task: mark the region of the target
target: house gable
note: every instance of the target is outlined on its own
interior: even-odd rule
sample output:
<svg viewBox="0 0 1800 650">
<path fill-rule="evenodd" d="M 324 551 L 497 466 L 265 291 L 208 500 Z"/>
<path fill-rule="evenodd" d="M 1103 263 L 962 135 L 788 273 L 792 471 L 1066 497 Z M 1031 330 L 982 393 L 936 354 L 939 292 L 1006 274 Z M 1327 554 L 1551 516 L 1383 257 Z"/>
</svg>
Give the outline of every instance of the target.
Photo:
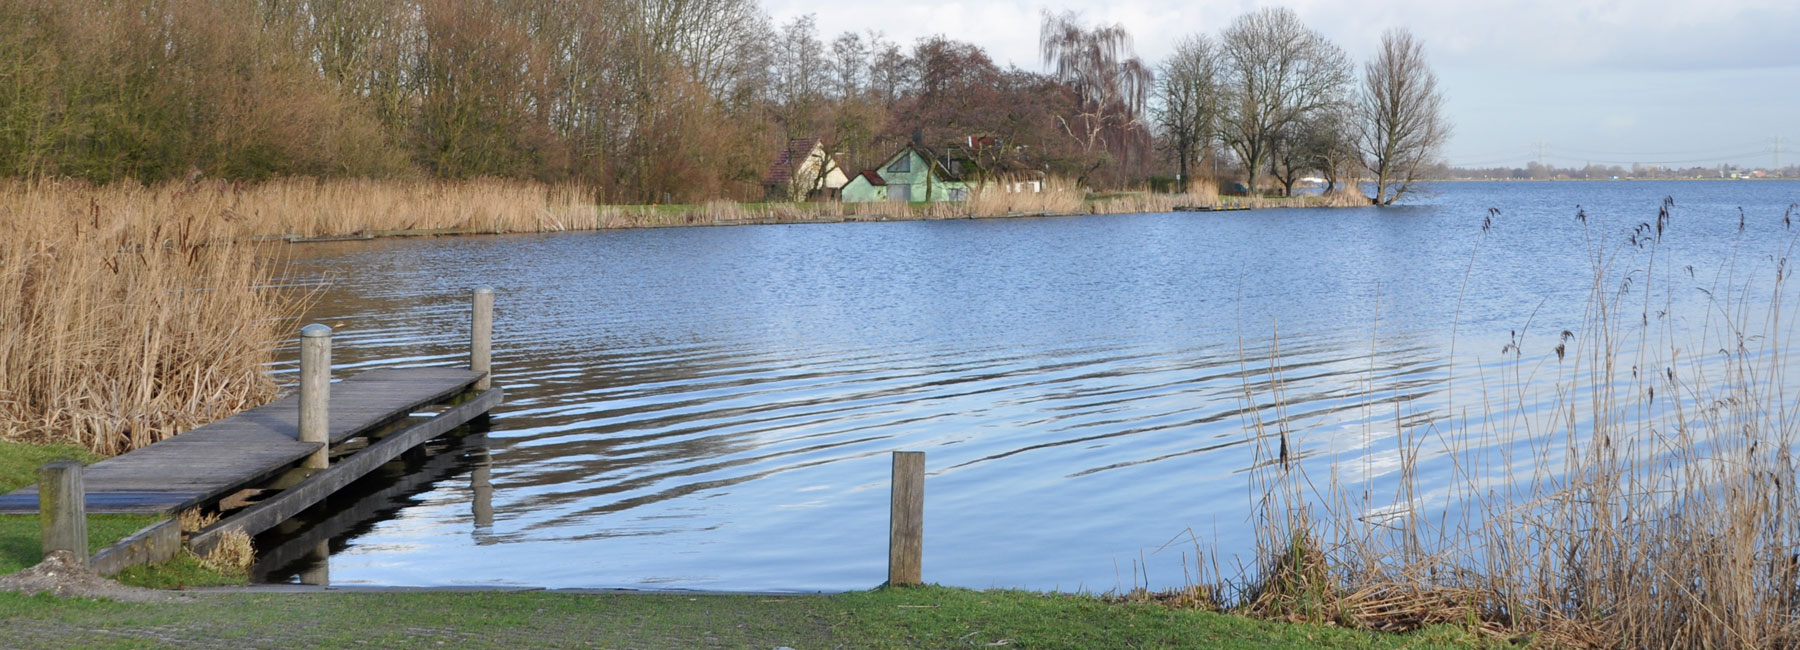
<svg viewBox="0 0 1800 650">
<path fill-rule="evenodd" d="M 887 186 L 887 196 L 895 200 L 926 201 L 965 200 L 968 192 L 966 184 L 948 175 L 940 164 L 933 164 L 930 154 L 913 146 L 907 146 L 889 158 L 877 170 Z"/>
<path fill-rule="evenodd" d="M 843 188 L 841 192 L 841 199 L 845 202 L 868 202 L 885 201 L 889 199 L 885 180 L 874 170 L 862 170 L 852 178 Z"/>
<path fill-rule="evenodd" d="M 816 190 L 826 191 L 828 195 L 843 187 L 850 179 L 844 172 L 839 157 L 827 155 L 819 138 L 800 138 L 790 140 L 785 148 L 777 152 L 762 182 L 766 192 L 770 198 L 799 201 L 808 198 L 808 194 Z"/>
</svg>

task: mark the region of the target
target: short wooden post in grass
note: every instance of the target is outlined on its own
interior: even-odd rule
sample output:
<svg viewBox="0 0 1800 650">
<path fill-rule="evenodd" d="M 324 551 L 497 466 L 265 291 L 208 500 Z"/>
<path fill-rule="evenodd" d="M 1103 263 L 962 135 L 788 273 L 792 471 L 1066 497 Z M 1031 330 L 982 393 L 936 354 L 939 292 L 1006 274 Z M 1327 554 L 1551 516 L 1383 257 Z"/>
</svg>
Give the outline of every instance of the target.
<svg viewBox="0 0 1800 650">
<path fill-rule="evenodd" d="M 313 469 L 327 469 L 329 462 L 329 403 L 331 364 L 331 328 L 322 324 L 311 324 L 302 328 L 300 360 L 301 364 L 299 427 L 298 439 L 303 442 L 317 442 L 321 446 L 304 460 L 303 467 Z"/>
<path fill-rule="evenodd" d="M 924 478 L 924 452 L 894 452 L 892 458 L 891 510 L 890 515 L 890 550 L 888 580 L 890 586 L 922 584 L 922 557 Z"/>
<path fill-rule="evenodd" d="M 85 492 L 83 478 L 83 465 L 78 461 L 66 460 L 45 464 L 38 469 L 38 481 L 43 555 L 47 556 L 56 550 L 70 551 L 79 566 L 86 566 L 89 558 L 87 524 L 85 514 Z"/>
<path fill-rule="evenodd" d="M 472 323 L 470 347 L 470 370 L 484 374 L 476 383 L 475 388 L 482 391 L 488 390 L 492 386 L 491 371 L 491 345 L 494 299 L 494 289 L 487 286 L 480 286 L 473 289 L 472 304 Z"/>
</svg>

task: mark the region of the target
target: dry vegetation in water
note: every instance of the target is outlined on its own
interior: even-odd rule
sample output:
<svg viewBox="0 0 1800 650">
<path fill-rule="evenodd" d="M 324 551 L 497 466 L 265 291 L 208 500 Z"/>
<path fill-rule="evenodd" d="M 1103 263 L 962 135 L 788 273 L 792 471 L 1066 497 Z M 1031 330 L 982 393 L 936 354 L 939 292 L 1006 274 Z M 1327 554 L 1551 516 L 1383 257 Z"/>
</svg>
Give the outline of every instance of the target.
<svg viewBox="0 0 1800 650">
<path fill-rule="evenodd" d="M 192 182 L 169 182 L 146 187 L 129 181 L 96 186 L 74 180 L 10 181 L 0 188 L 9 204 L 103 207 L 106 212 L 128 214 L 140 219 L 177 217 L 191 221 L 188 235 L 195 241 L 224 241 L 285 236 L 319 238 L 443 231 L 453 233 L 502 233 L 595 229 L 594 214 L 580 187 L 498 179 L 476 179 L 461 181 L 285 178 L 253 183 L 241 183 L 198 179 Z"/>
<path fill-rule="evenodd" d="M 1511 636 L 1559 647 L 1631 648 L 1648 647 L 1770 648 L 1800 646 L 1800 514 L 1795 505 L 1797 413 L 1784 381 L 1793 342 L 1786 285 L 1795 235 L 1772 243 L 1767 265 L 1723 260 L 1702 310 L 1685 323 L 1670 314 L 1688 271 L 1671 268 L 1661 242 L 1673 233 L 1671 201 L 1656 217 L 1611 240 L 1598 225 L 1587 225 L 1592 275 L 1585 314 L 1577 331 L 1518 333 L 1501 364 L 1487 366 L 1474 378 L 1478 404 L 1455 403 L 1424 419 L 1393 404 L 1393 428 L 1364 436 L 1393 436 L 1393 471 L 1367 466 L 1373 459 L 1331 462 L 1329 476 L 1312 476 L 1288 451 L 1300 443 L 1298 425 L 1285 416 L 1278 347 L 1262 370 L 1246 369 L 1245 400 L 1272 408 L 1248 410 L 1246 425 L 1259 451 L 1253 480 L 1260 565 L 1231 580 L 1203 561 L 1191 588 L 1152 597 L 1191 606 L 1230 609 L 1258 616 L 1391 631 L 1448 623 L 1493 636 Z M 1418 478 L 1423 463 L 1448 480 Z"/>
<path fill-rule="evenodd" d="M 45 191 L 28 183 L 0 184 L 0 437 L 19 441 L 75 443 L 101 454 L 116 454 L 268 401 L 277 389 L 264 370 L 286 316 L 297 313 L 299 296 L 267 287 L 274 271 L 254 251 L 221 235 L 234 227 L 223 204 L 207 212 L 190 209 L 206 201 L 170 190 L 128 198 L 73 191 Z"/>
</svg>

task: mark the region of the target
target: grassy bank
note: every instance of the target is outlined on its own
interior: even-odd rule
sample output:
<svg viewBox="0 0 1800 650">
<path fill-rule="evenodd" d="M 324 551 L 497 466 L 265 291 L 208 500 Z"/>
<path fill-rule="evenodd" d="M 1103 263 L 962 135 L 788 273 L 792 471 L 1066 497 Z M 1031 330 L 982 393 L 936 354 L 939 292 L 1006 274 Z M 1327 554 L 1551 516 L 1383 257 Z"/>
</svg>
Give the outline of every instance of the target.
<svg viewBox="0 0 1800 650">
<path fill-rule="evenodd" d="M 926 587 L 808 596 L 696 595 L 673 593 L 580 595 L 537 592 L 239 594 L 206 595 L 185 603 L 134 604 L 99 601 L 60 601 L 0 594 L 0 621 L 17 647 L 412 647 L 513 648 L 523 647 L 694 648 L 1073 648 L 1481 648 L 1480 641 L 1450 626 L 1408 635 L 1371 634 L 1322 626 L 1275 624 L 1206 612 L 1178 610 L 1151 604 L 1119 604 L 1092 597 Z"/>
<path fill-rule="evenodd" d="M 0 440 L 0 493 L 7 492 L 36 482 L 36 469 L 44 464 L 62 460 L 75 460 L 89 465 L 102 457 L 85 448 L 70 444 L 29 444 Z"/>
<path fill-rule="evenodd" d="M 181 553 L 173 561 L 153 566 L 141 565 L 130 568 L 115 578 L 128 585 L 155 588 L 231 585 L 244 584 L 245 578 L 241 573 L 206 566 L 191 554 Z M 29 444 L 0 441 L 0 493 L 34 483 L 36 468 L 45 463 L 60 460 L 74 460 L 90 463 L 100 460 L 100 456 L 80 447 L 66 444 Z M 0 515 L 0 575 L 12 573 L 37 564 L 42 557 L 40 517 L 34 515 Z M 161 517 L 145 515 L 90 514 L 88 518 L 89 554 L 96 552 L 158 521 Z"/>
<path fill-rule="evenodd" d="M 76 460 L 87 464 L 96 461 L 101 457 L 79 446 L 63 444 L 36 445 L 0 441 L 0 494 L 34 483 L 36 479 L 36 469 L 43 464 L 61 460 Z M 37 564 L 42 557 L 40 519 L 38 515 L 0 515 L 0 576 Z M 155 522 L 157 518 L 137 515 L 89 515 L 88 522 L 90 553 L 97 551 Z"/>
<path fill-rule="evenodd" d="M 931 587 L 810 596 L 696 595 L 673 593 L 580 595 L 539 592 L 236 594 L 208 594 L 190 602 L 149 604 L 21 596 L 0 591 L 0 626 L 14 632 L 7 647 L 189 647 L 231 638 L 233 647 L 434 646 L 447 643 L 462 647 L 749 647 L 840 648 L 1030 647 L 1035 648 L 1174 647 L 1278 648 L 1299 647 L 1403 648 L 1479 646 L 1480 638 L 1449 626 L 1405 636 L 1361 633 L 1323 626 L 1278 624 L 1145 602 L 1013 591 L 985 592 Z M 210 569 L 186 553 L 168 564 L 132 567 L 116 578 L 127 585 L 164 589 L 243 584 L 243 577 Z M 36 515 L 0 515 L 0 576 L 35 564 L 41 555 Z M 65 446 L 0 443 L 0 486 L 28 484 L 35 461 L 93 455 Z M 154 516 L 92 515 L 89 519 L 91 551 L 99 549 L 156 521 Z M 293 621 L 329 622 L 296 626 Z"/>
</svg>

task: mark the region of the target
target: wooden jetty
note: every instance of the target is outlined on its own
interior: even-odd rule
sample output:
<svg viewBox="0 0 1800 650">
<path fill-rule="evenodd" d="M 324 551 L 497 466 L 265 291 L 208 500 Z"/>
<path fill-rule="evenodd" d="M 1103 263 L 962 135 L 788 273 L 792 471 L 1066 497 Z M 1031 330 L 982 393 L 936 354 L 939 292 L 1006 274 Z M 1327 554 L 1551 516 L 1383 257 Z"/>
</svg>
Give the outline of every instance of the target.
<svg viewBox="0 0 1800 650">
<path fill-rule="evenodd" d="M 132 513 L 172 515 L 197 506 L 224 514 L 220 521 L 187 537 L 190 549 L 203 554 L 233 530 L 254 535 L 276 526 L 417 445 L 451 431 L 483 415 L 503 401 L 503 391 L 490 383 L 490 361 L 493 290 L 479 287 L 473 295 L 470 368 L 382 368 L 368 371 L 336 383 L 330 383 L 330 329 L 318 324 L 303 329 L 300 393 L 83 468 L 71 468 L 80 475 L 72 484 L 81 494 L 84 513 Z M 35 484 L 0 497 L 0 513 L 37 513 L 43 503 L 67 503 L 62 494 L 43 495 Z"/>
</svg>

